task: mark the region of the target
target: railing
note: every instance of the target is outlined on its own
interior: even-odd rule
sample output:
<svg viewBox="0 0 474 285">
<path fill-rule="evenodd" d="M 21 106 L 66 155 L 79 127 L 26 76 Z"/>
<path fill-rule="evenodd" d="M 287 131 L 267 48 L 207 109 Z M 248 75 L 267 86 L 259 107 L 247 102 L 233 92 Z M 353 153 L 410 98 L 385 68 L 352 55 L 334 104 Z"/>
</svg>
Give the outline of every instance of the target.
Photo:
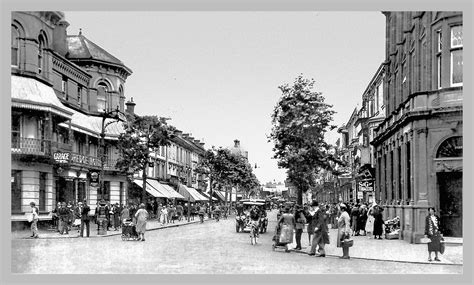
<svg viewBox="0 0 474 285">
<path fill-rule="evenodd" d="M 68 144 L 59 142 L 54 142 L 54 141 L 50 143 L 54 152 L 54 150 L 63 151 L 72 151 L 72 144 Z"/>
<path fill-rule="evenodd" d="M 47 156 L 51 155 L 51 141 L 33 138 L 25 138 L 17 136 L 12 136 L 12 140 L 11 149 L 12 153 L 19 154 L 29 154 Z"/>
</svg>

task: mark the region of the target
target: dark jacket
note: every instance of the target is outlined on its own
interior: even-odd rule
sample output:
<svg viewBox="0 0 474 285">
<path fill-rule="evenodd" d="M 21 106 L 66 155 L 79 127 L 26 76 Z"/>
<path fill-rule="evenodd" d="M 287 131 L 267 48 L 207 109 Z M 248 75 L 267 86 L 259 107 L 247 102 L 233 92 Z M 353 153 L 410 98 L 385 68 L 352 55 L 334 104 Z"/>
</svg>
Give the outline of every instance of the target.
<svg viewBox="0 0 474 285">
<path fill-rule="evenodd" d="M 81 220 L 84 221 L 89 221 L 90 218 L 89 217 L 90 207 L 88 205 L 84 205 L 81 212 Z"/>
<path fill-rule="evenodd" d="M 315 213 L 314 217 L 315 223 L 315 230 L 317 227 L 318 231 L 317 229 L 318 232 L 323 232 L 327 233 L 328 231 L 328 225 L 327 227 L 328 222 L 329 214 L 327 214 L 325 209 L 321 209 L 321 208 Z"/>
<path fill-rule="evenodd" d="M 427 215 L 425 219 L 425 233 L 423 233 L 429 237 L 432 236 L 437 233 L 440 233 L 441 231 L 441 227 L 440 220 L 439 216 L 435 215 L 436 218 L 438 222 L 438 226 L 436 229 L 433 222 L 430 217 L 430 215 Z"/>
<path fill-rule="evenodd" d="M 58 213 L 60 220 L 64 222 L 68 222 L 70 218 L 70 210 L 65 207 L 61 207 L 60 209 L 59 207 Z"/>
</svg>

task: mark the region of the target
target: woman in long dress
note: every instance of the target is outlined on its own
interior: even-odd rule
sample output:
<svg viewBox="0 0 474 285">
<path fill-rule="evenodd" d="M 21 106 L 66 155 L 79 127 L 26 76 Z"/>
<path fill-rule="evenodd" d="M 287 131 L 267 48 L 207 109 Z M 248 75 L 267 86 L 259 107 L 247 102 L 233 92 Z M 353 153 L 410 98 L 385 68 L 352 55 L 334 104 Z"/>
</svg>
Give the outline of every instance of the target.
<svg viewBox="0 0 474 285">
<path fill-rule="evenodd" d="M 434 252 L 435 256 L 434 261 L 440 261 L 438 254 L 441 250 L 441 242 L 442 236 L 440 230 L 440 221 L 439 217 L 435 215 L 435 208 L 431 207 L 428 209 L 429 213 L 425 220 L 425 236 L 431 240 L 428 244 L 428 248 L 429 256 L 428 261 L 432 261 L 431 257 L 431 253 Z"/>
<path fill-rule="evenodd" d="M 338 224 L 337 246 L 338 247 L 342 247 L 343 251 L 343 256 L 339 258 L 347 259 L 350 259 L 349 252 L 349 247 L 343 245 L 341 241 L 345 239 L 350 237 L 350 218 L 348 213 L 347 212 L 347 206 L 341 203 L 340 208 L 341 213 L 337 222 Z"/>
<path fill-rule="evenodd" d="M 280 244 L 285 244 L 285 250 L 286 252 L 290 252 L 289 245 L 293 243 L 293 239 L 294 229 L 296 225 L 296 223 L 295 218 L 293 214 L 289 213 L 290 211 L 289 207 L 285 207 L 283 210 L 283 213 L 278 222 L 278 226 L 279 226 L 281 230 L 280 235 L 280 241 L 279 239 Z"/>
<path fill-rule="evenodd" d="M 144 237 L 146 230 L 146 222 L 149 215 L 145 208 L 145 204 L 141 203 L 143 204 L 140 204 L 139 209 L 135 214 L 136 222 L 137 220 L 136 226 L 136 230 L 139 235 L 139 239 L 137 240 L 145 241 L 145 237 Z"/>
<path fill-rule="evenodd" d="M 368 236 L 368 238 L 371 238 L 372 233 L 373 235 L 374 223 L 374 218 L 373 213 L 376 203 L 374 202 L 369 208 L 367 212 L 367 221 L 365 227 L 365 232 Z"/>
<path fill-rule="evenodd" d="M 373 211 L 374 221 L 374 227 L 373 231 L 374 239 L 377 239 L 377 235 L 379 240 L 380 239 L 382 239 L 383 229 L 383 227 L 384 223 L 382 214 L 383 210 L 379 205 L 375 206 Z"/>
</svg>

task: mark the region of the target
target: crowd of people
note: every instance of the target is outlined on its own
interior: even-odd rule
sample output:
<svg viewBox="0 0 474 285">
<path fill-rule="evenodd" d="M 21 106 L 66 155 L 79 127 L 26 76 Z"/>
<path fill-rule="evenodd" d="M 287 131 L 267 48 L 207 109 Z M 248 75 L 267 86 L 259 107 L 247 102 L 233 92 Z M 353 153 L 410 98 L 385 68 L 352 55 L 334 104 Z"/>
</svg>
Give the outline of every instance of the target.
<svg viewBox="0 0 474 285">
<path fill-rule="evenodd" d="M 351 237 L 360 235 L 367 236 L 374 239 L 381 239 L 384 232 L 383 208 L 375 203 L 333 203 L 319 204 L 316 200 L 303 206 L 289 203 L 280 206 L 280 210 L 278 217 L 277 228 L 275 229 L 274 244 L 285 246 L 285 252 L 291 252 L 289 247 L 293 242 L 294 237 L 296 244 L 295 250 L 301 250 L 301 239 L 305 224 L 308 235 L 308 242 L 310 249 L 308 254 L 312 256 L 325 257 L 325 246 L 330 243 L 329 238 L 329 227 L 338 229 L 337 233 L 336 246 L 342 248 L 342 259 L 350 259 L 349 250 L 352 246 L 354 242 Z M 428 244 L 428 261 L 432 261 L 432 252 L 435 256 L 434 261 L 440 261 L 438 252 L 444 252 L 443 243 L 443 238 L 440 228 L 440 221 L 439 217 L 435 215 L 435 209 L 431 207 L 426 218 L 425 236 Z"/>
</svg>

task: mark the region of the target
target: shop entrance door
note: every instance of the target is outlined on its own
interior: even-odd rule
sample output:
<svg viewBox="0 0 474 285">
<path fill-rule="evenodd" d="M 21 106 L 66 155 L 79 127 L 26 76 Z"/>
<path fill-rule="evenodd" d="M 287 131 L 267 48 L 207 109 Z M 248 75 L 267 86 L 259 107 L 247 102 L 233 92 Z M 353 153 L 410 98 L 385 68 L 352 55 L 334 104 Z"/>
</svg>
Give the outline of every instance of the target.
<svg viewBox="0 0 474 285">
<path fill-rule="evenodd" d="M 438 173 L 437 177 L 439 186 L 440 216 L 443 233 L 445 236 L 456 237 L 462 237 L 462 172 L 444 172 L 442 173 Z"/>
<path fill-rule="evenodd" d="M 78 184 L 78 201 L 76 202 L 82 202 L 85 198 L 86 200 L 86 186 L 85 188 L 86 182 L 84 181 L 79 181 Z"/>
</svg>

